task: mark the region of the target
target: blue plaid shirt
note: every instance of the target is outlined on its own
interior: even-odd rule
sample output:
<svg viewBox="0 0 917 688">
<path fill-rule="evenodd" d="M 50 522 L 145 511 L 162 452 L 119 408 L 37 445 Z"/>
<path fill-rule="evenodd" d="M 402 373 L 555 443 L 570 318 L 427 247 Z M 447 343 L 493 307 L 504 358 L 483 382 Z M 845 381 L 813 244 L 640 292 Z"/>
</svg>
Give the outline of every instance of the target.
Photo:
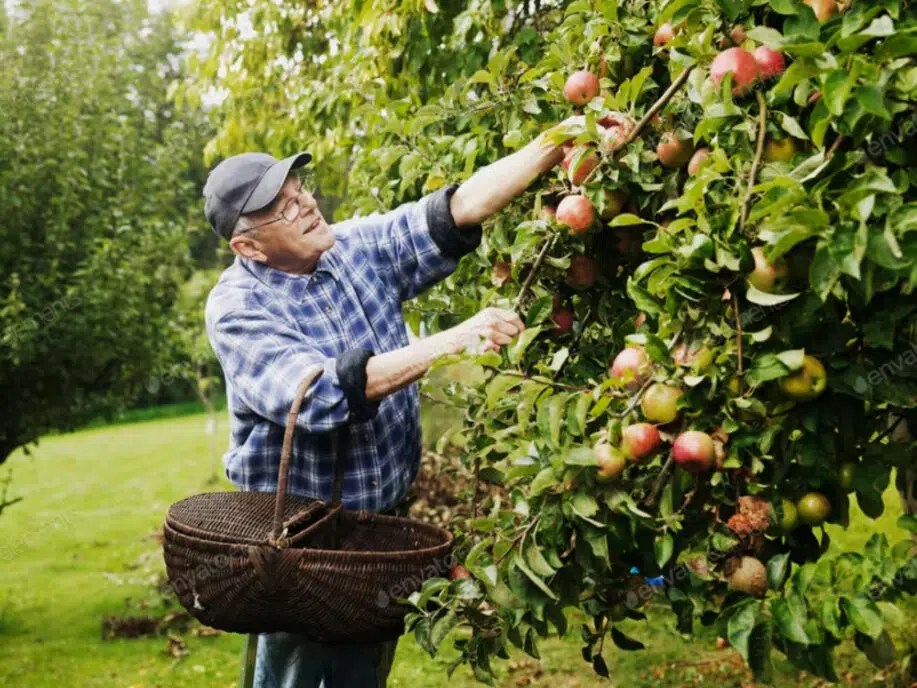
<svg viewBox="0 0 917 688">
<path fill-rule="evenodd" d="M 400 304 L 452 273 L 461 257 L 480 242 L 480 227 L 457 229 L 448 207 L 455 185 L 383 214 L 334 225 L 335 245 L 321 256 L 313 274 L 289 274 L 240 257 L 223 274 L 207 300 L 206 317 L 208 335 L 225 373 L 231 419 L 231 444 L 223 460 L 229 479 L 242 490 L 275 491 L 286 417 L 300 382 L 316 365 L 324 369 L 298 418 L 288 487 L 293 494 L 329 500 L 332 494 L 337 431 L 346 424 L 350 437 L 344 463 L 343 501 L 346 508 L 385 511 L 402 501 L 418 471 L 421 454 L 421 434 L 417 383 L 412 384 L 376 403 L 367 403 L 365 368 L 369 356 L 409 345 Z"/>
</svg>

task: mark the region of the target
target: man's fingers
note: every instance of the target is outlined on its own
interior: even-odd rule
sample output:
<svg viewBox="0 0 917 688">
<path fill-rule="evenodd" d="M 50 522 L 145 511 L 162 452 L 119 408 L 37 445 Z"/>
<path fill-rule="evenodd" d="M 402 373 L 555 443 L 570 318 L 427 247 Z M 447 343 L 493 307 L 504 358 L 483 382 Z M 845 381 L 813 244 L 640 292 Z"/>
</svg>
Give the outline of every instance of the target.
<svg viewBox="0 0 917 688">
<path fill-rule="evenodd" d="M 500 332 L 493 332 L 489 338 L 491 342 L 494 342 L 502 346 L 508 345 L 512 342 L 513 336 L 508 335 Z"/>
</svg>

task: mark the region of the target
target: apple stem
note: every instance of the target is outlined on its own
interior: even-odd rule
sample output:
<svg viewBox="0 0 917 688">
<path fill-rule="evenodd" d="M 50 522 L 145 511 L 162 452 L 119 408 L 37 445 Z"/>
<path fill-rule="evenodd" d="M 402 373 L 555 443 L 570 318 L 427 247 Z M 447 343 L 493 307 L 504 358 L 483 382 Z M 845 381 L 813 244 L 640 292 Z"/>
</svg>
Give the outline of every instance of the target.
<svg viewBox="0 0 917 688">
<path fill-rule="evenodd" d="M 767 114 L 767 106 L 762 92 L 760 90 L 755 93 L 759 107 L 759 120 L 756 150 L 752 165 L 751 171 L 749 176 L 747 190 L 742 202 L 740 217 L 740 231 L 744 231 L 747 220 L 752 189 L 754 186 L 759 165 L 763 155 L 766 130 Z"/>
<path fill-rule="evenodd" d="M 535 260 L 530 271 L 517 296 L 513 303 L 513 310 L 517 310 L 521 304 L 537 274 L 548 252 L 557 240 L 558 235 L 554 234 L 550 239 L 546 240 L 541 250 Z"/>
<path fill-rule="evenodd" d="M 733 293 L 733 302 L 736 326 L 737 344 L 737 372 L 739 395 L 743 394 L 743 337 L 744 333 L 741 325 L 740 308 L 737 296 Z"/>
</svg>

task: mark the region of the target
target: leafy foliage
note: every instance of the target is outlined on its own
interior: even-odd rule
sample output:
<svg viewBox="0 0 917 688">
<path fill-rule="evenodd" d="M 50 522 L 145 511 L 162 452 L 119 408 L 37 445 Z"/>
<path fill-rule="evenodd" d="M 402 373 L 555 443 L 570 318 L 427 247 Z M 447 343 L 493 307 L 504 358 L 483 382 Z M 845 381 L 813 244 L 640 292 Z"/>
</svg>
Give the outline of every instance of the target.
<svg viewBox="0 0 917 688">
<path fill-rule="evenodd" d="M 199 114 L 189 113 L 181 120 L 167 100 L 167 85 L 180 74 L 179 43 L 168 15 L 147 17 L 146 2 L 77 2 L 46 0 L 13 7 L 9 29 L 0 36 L 0 203 L 3 207 L 0 272 L 0 459 L 50 430 L 71 428 L 132 400 L 170 350 L 174 334 L 170 313 L 178 287 L 189 271 L 187 230 L 193 225 L 189 212 L 199 215 L 198 182 L 204 165 L 200 159 L 208 127 Z"/>
<path fill-rule="evenodd" d="M 604 640 L 627 652 L 642 646 L 615 626 L 616 619 L 639 619 L 652 590 L 641 576 L 661 576 L 679 631 L 690 632 L 695 623 L 717 624 L 762 681 L 770 677 L 773 647 L 811 673 L 834 679 L 832 648 L 852 633 L 859 648 L 880 667 L 895 655 L 885 628 L 896 599 L 915 590 L 913 543 L 874 537 L 864 552 L 823 559 L 828 535 L 811 524 L 780 530 L 788 504 L 814 491 L 828 498 L 831 523 L 846 524 L 850 496 L 838 477 L 841 463 L 856 463 L 852 490 L 865 513 L 876 518 L 893 469 L 906 475 L 913 466 L 914 438 L 888 428 L 890 412 L 914 423 L 917 400 L 917 315 L 912 296 L 917 276 L 914 110 L 917 75 L 914 9 L 902 1 L 855 2 L 823 23 L 799 0 L 719 0 L 528 2 L 341 2 L 300 6 L 201 0 L 188 17 L 190 27 L 215 33 L 214 43 L 181 93 L 193 103 L 215 85 L 227 89 L 221 132 L 208 151 L 217 156 L 256 146 L 284 154 L 303 146 L 317 154 L 316 183 L 342 199 L 340 214 L 378 210 L 415 198 L 518 148 L 572 112 L 561 96 L 566 75 L 585 66 L 601 77 L 603 93 L 584 107 L 585 127 L 561 133 L 584 145 L 600 143 L 597 122 L 609 108 L 648 121 L 630 145 L 607 153 L 581 189 L 602 212 L 610 189 L 627 193 L 628 207 L 584 236 L 574 236 L 541 216 L 541 208 L 572 191 L 565 174 L 552 174 L 487 223 L 483 247 L 407 315 L 413 326 L 446 327 L 488 305 L 510 305 L 547 241 L 548 255 L 521 303 L 528 329 L 512 347 L 474 361 L 489 372 L 482 384 L 457 389 L 454 400 L 467 408 L 465 423 L 441 440 L 459 446 L 478 478 L 502 487 L 468 524 L 459 548 L 473 579 L 431 580 L 411 599 L 416 639 L 433 654 L 458 624 L 472 629 L 454 643 L 480 680 L 490 681 L 492 657 L 505 657 L 510 643 L 537 657 L 537 638 L 566 630 L 565 607 L 581 607 L 593 620 L 583 628 L 584 658 L 605 674 Z M 598 482 L 593 447 L 598 440 L 618 443 L 623 426 L 642 420 L 641 397 L 652 380 L 681 388 L 677 420 L 660 428 L 666 441 L 689 428 L 711 434 L 720 453 L 718 470 L 694 475 L 674 466 L 668 451 L 629 467 L 617 481 Z M 708 69 L 739 21 L 745 26 L 745 47 L 768 46 L 784 53 L 788 68 L 742 95 L 732 95 L 732 77 L 713 84 Z M 669 131 L 709 149 L 708 161 L 694 174 L 660 164 L 655 145 Z M 643 346 L 653 365 L 645 383 L 634 387 L 608 375 L 610 360 L 626 345 Z M 766 563 L 768 592 L 760 600 L 725 582 L 737 556 L 754 556 Z M 600 277 L 591 288 L 574 290 L 564 280 L 572 255 L 595 259 Z M 749 284 L 755 246 L 786 270 L 776 287 Z M 550 336 L 554 295 L 572 306 L 578 323 L 572 335 Z M 739 497 L 768 505 L 768 528 L 747 528 Z M 793 388 L 820 364 L 827 370 L 827 390 L 818 394 Z M 498 287 L 490 281 L 490 267 L 499 260 L 512 263 L 512 278 Z M 679 29 L 668 44 L 653 46 L 652 32 L 666 21 Z M 782 143 L 784 155 L 769 152 L 769 143 Z"/>
</svg>

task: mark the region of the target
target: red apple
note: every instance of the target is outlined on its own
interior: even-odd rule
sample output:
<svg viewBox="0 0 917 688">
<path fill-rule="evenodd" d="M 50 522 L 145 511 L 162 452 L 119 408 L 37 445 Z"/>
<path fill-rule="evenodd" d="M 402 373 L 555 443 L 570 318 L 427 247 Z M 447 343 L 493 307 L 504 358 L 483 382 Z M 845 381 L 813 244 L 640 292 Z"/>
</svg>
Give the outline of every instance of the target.
<svg viewBox="0 0 917 688">
<path fill-rule="evenodd" d="M 455 580 L 462 579 L 471 578 L 470 572 L 462 565 L 458 563 L 453 563 L 450 569 L 450 580 Z"/>
<path fill-rule="evenodd" d="M 593 98 L 598 95 L 600 88 L 599 79 L 594 74 L 587 70 L 580 70 L 570 75 L 565 84 L 563 92 L 566 99 L 575 106 L 583 106 Z"/>
<path fill-rule="evenodd" d="M 562 336 L 568 334 L 573 331 L 574 317 L 574 313 L 570 310 L 566 308 L 555 308 L 552 313 L 551 319 L 556 325 L 552 330 L 553 336 Z"/>
<path fill-rule="evenodd" d="M 605 220 L 612 219 L 622 212 L 628 200 L 627 194 L 619 190 L 605 190 L 604 195 L 605 206 L 599 217 Z"/>
<path fill-rule="evenodd" d="M 578 289 L 582 289 L 590 287 L 594 283 L 596 276 L 596 264 L 592 259 L 586 256 L 577 255 L 572 257 L 571 262 L 566 275 L 566 281 L 569 286 Z"/>
<path fill-rule="evenodd" d="M 689 161 L 687 169 L 689 175 L 693 176 L 697 174 L 710 155 L 710 150 L 706 146 L 696 150 L 696 151 Z"/>
<path fill-rule="evenodd" d="M 719 53 L 712 63 L 710 73 L 714 83 L 718 86 L 727 73 L 732 73 L 733 95 L 739 95 L 745 93 L 758 77 L 759 73 L 759 67 L 753 54 L 741 48 L 735 47 Z"/>
<path fill-rule="evenodd" d="M 585 233 L 593 223 L 595 219 L 595 210 L 593 204 L 587 197 L 580 195 L 571 195 L 563 198 L 557 208 L 556 219 L 559 224 L 568 226 L 573 233 L 580 234 Z"/>
<path fill-rule="evenodd" d="M 622 432 L 621 449 L 624 455 L 633 462 L 637 462 L 655 452 L 661 444 L 660 435 L 656 427 L 648 423 L 637 423 L 626 427 Z"/>
<path fill-rule="evenodd" d="M 819 22 L 824 22 L 833 16 L 837 11 L 837 6 L 834 0 L 803 0 L 804 3 L 813 9 L 815 15 Z"/>
<path fill-rule="evenodd" d="M 626 467 L 626 461 L 624 455 L 618 449 L 607 443 L 599 443 L 594 448 L 594 453 L 598 468 L 598 481 L 605 482 L 615 479 L 623 472 Z"/>
<path fill-rule="evenodd" d="M 541 219 L 549 223 L 556 221 L 556 209 L 554 206 L 546 205 L 542 206 L 541 213 Z"/>
<path fill-rule="evenodd" d="M 753 248 L 751 252 L 755 263 L 755 268 L 749 276 L 749 281 L 754 287 L 763 292 L 768 292 L 775 287 L 778 283 L 786 277 L 787 273 L 787 266 L 785 262 L 782 258 L 772 263 L 768 262 L 765 255 L 763 247 L 758 246 Z"/>
<path fill-rule="evenodd" d="M 610 376 L 616 378 L 626 380 L 628 388 L 633 389 L 638 388 L 641 383 L 641 375 L 646 372 L 649 366 L 649 361 L 646 355 L 645 350 L 641 347 L 627 347 L 617 354 L 610 369 Z"/>
<path fill-rule="evenodd" d="M 713 440 L 707 433 L 696 431 L 688 431 L 678 435 L 673 444 L 672 455 L 675 462 L 685 470 L 692 473 L 708 472 L 715 465 L 715 448 Z"/>
<path fill-rule="evenodd" d="M 491 275 L 492 283 L 496 286 L 502 286 L 511 279 L 511 264 L 507 262 L 496 262 L 492 269 L 492 277 Z"/>
<path fill-rule="evenodd" d="M 782 53 L 763 45 L 756 48 L 753 55 L 758 65 L 760 74 L 762 78 L 767 79 L 779 75 L 785 71 L 785 61 Z"/>
<path fill-rule="evenodd" d="M 641 408 L 647 420 L 653 422 L 663 424 L 671 422 L 678 417 L 677 402 L 684 392 L 679 388 L 656 382 L 647 389 L 641 402 Z"/>
<path fill-rule="evenodd" d="M 692 156 L 693 152 L 693 146 L 689 140 L 680 138 L 678 134 L 673 132 L 668 132 L 663 134 L 657 147 L 656 151 L 660 161 L 665 167 L 679 167 L 686 164 Z"/>
<path fill-rule="evenodd" d="M 717 637 L 715 645 L 717 649 L 724 649 L 729 647 L 729 642 L 726 638 L 722 637 Z"/>
<path fill-rule="evenodd" d="M 567 171 L 570 182 L 575 185 L 580 185 L 600 163 L 599 157 L 596 153 L 591 151 L 583 153 L 575 169 L 570 170 L 574 159 L 580 155 L 584 147 L 577 147 L 570 150 L 565 156 L 563 162 L 563 167 Z"/>
<path fill-rule="evenodd" d="M 655 33 L 653 41 L 654 46 L 663 46 L 674 38 L 675 32 L 673 27 L 670 22 L 666 22 L 660 26 Z"/>
</svg>

